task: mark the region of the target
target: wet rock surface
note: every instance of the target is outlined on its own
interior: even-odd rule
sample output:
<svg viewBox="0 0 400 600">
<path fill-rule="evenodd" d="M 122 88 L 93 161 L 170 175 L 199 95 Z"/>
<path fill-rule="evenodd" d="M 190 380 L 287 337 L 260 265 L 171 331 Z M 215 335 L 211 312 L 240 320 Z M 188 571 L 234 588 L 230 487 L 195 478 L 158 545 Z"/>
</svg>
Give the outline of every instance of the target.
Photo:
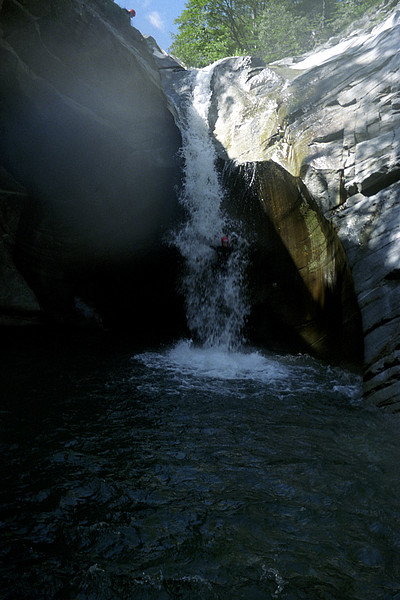
<svg viewBox="0 0 400 600">
<path fill-rule="evenodd" d="M 363 338 L 360 315 L 349 265 L 345 252 L 332 224 L 324 217 L 300 178 L 292 176 L 284 169 L 272 161 L 263 161 L 236 166 L 232 164 L 225 171 L 225 179 L 230 193 L 230 214 L 246 223 L 249 242 L 250 266 L 248 277 L 250 301 L 252 308 L 249 323 L 252 337 L 264 344 L 268 343 L 280 348 L 293 346 L 327 360 L 356 365 L 362 363 Z"/>
</svg>

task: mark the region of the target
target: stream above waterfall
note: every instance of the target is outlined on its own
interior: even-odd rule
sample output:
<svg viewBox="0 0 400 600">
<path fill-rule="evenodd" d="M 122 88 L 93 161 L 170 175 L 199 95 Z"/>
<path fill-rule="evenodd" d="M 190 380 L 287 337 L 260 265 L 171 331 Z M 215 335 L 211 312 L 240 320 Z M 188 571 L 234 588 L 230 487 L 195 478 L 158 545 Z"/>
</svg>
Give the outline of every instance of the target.
<svg viewBox="0 0 400 600">
<path fill-rule="evenodd" d="M 9 340 L 2 361 L 2 484 L 0 493 L 2 599 L 7 600 L 38 599 L 91 600 L 208 599 L 357 600 L 398 599 L 400 594 L 399 421 L 362 403 L 359 377 L 302 355 L 282 356 L 247 347 L 235 352 L 197 347 L 187 340 L 159 348 L 134 347 L 130 341 L 102 336 L 72 335 L 61 342 L 55 334 L 41 339 L 20 334 Z"/>
</svg>

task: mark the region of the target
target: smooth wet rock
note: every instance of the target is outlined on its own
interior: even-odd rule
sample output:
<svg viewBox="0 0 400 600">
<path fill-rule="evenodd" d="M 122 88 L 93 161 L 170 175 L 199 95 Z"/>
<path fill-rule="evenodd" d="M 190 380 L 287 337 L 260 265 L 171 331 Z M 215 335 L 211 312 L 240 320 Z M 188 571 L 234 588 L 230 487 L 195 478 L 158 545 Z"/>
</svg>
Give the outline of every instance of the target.
<svg viewBox="0 0 400 600">
<path fill-rule="evenodd" d="M 250 265 L 248 276 L 249 293 L 252 310 L 248 321 L 252 339 L 263 345 L 302 350 L 328 360 L 357 365 L 362 359 L 363 340 L 360 316 L 347 257 L 331 223 L 325 219 L 300 178 L 295 178 L 273 161 L 263 161 L 236 166 L 232 164 L 225 171 L 224 183 L 229 191 L 226 208 L 230 215 L 244 224 L 246 236 L 249 242 Z"/>
</svg>

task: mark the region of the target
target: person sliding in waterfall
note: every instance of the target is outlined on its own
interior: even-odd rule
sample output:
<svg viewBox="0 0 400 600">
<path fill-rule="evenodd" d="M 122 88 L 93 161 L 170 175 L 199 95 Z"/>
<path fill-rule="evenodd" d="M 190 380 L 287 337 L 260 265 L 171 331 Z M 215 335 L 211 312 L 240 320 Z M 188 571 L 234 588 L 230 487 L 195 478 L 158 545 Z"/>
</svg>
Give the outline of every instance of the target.
<svg viewBox="0 0 400 600">
<path fill-rule="evenodd" d="M 232 249 L 229 238 L 228 236 L 224 235 L 221 239 L 221 244 L 218 248 L 214 248 L 217 254 L 218 264 L 220 266 L 223 268 L 227 268 L 227 263 L 232 251 Z"/>
<path fill-rule="evenodd" d="M 230 245 L 230 242 L 229 237 L 224 235 L 221 239 L 221 245 L 219 249 L 221 251 L 225 254 L 229 254 L 230 253 L 232 249 Z"/>
</svg>

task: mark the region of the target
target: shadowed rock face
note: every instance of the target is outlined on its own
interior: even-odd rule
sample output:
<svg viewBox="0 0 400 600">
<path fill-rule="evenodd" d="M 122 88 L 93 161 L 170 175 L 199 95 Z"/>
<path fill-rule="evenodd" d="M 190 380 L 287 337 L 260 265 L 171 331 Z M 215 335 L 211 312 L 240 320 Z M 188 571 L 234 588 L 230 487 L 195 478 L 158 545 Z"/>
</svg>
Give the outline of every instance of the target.
<svg viewBox="0 0 400 600">
<path fill-rule="evenodd" d="M 20 219 L 27 201 L 27 190 L 17 183 L 4 169 L 0 167 L 0 309 L 3 324 L 12 325 L 16 323 L 30 324 L 36 322 L 40 308 L 37 298 L 15 266 L 13 254 Z"/>
<path fill-rule="evenodd" d="M 299 350 L 305 350 L 320 357 L 359 365 L 362 358 L 362 334 L 361 321 L 350 270 L 344 250 L 332 226 L 323 216 L 300 179 L 292 176 L 274 162 L 256 162 L 226 169 L 225 176 L 230 192 L 229 210 L 246 223 L 251 244 L 251 256 L 249 273 L 251 313 L 249 321 L 250 334 L 253 339 L 281 348 L 297 346 Z"/>
<path fill-rule="evenodd" d="M 38 298 L 47 316 L 62 317 L 73 309 L 72 298 L 83 291 L 79 281 L 93 276 L 98 280 L 122 263 L 124 276 L 129 277 L 129 264 L 141 271 L 140 258 L 159 252 L 163 255 L 162 237 L 177 217 L 178 205 L 174 188 L 180 175 L 177 154 L 180 144 L 180 136 L 169 111 L 160 84 L 158 71 L 144 39 L 131 25 L 127 13 L 108 0 L 59 0 L 51 2 L 4 0 L 0 7 L 0 24 L 2 36 L 0 42 L 0 163 L 18 184 L 24 187 L 27 194 L 13 248 L 13 261 Z M 133 306 L 138 292 L 131 290 Z M 92 289 L 98 289 L 98 282 L 93 281 Z M 152 285 L 157 287 L 157 278 L 152 278 Z"/>
</svg>

